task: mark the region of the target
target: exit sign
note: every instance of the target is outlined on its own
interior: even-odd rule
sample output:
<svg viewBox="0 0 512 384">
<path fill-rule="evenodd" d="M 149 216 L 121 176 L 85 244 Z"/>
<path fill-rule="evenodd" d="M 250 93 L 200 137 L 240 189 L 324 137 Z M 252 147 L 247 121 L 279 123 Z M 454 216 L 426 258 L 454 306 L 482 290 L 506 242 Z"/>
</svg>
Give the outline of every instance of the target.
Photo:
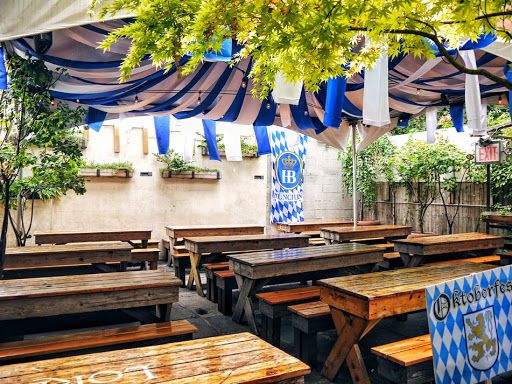
<svg viewBox="0 0 512 384">
<path fill-rule="evenodd" d="M 499 163 L 506 159 L 504 154 L 502 141 L 491 141 L 493 142 L 488 142 L 484 145 L 480 143 L 475 143 L 475 163 L 486 164 Z"/>
</svg>

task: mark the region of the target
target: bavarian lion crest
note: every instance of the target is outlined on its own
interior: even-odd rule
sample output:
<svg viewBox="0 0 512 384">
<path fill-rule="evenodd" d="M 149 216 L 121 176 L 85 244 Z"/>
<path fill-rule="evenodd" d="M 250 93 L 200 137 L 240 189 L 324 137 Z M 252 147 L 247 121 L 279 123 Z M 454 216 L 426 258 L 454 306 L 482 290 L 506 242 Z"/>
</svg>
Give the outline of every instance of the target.
<svg viewBox="0 0 512 384">
<path fill-rule="evenodd" d="M 481 310 L 463 315 L 464 326 L 467 351 L 467 358 L 470 365 L 476 370 L 485 371 L 493 367 L 497 361 L 499 353 L 499 346 L 496 325 L 496 321 L 493 307 L 489 307 Z"/>
</svg>

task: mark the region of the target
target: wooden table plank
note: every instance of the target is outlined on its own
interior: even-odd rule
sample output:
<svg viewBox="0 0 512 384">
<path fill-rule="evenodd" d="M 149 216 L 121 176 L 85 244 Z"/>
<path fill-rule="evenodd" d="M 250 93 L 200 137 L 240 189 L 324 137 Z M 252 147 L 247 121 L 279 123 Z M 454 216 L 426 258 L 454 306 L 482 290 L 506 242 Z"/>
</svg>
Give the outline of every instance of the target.
<svg viewBox="0 0 512 384">
<path fill-rule="evenodd" d="M 306 221 L 294 223 L 277 223 L 278 230 L 282 232 L 289 233 L 299 233 L 311 231 L 319 231 L 323 228 L 329 227 L 352 226 L 353 222 L 349 220 L 309 220 L 311 221 Z"/>
<path fill-rule="evenodd" d="M 209 383 L 213 384 L 230 383 L 250 383 L 254 384 L 273 383 L 301 383 L 304 376 L 310 373 L 310 367 L 249 333 L 236 334 L 161 345 L 76 356 L 5 366 L 0 370 L 0 382 L 8 384 L 24 384 L 42 382 L 50 378 L 54 381 L 74 380 L 79 376 L 83 382 L 107 381 L 118 377 L 123 384 L 154 383 L 182 384 L 187 383 Z"/>
<path fill-rule="evenodd" d="M 81 242 L 119 241 L 141 240 L 146 243 L 151 237 L 151 229 L 136 229 L 134 230 L 109 230 L 87 231 L 65 231 L 35 232 L 34 235 L 36 244 L 61 244 Z"/>
<path fill-rule="evenodd" d="M 155 270 L 156 271 L 141 271 L 101 274 L 47 277 L 28 279 L 0 280 L 0 320 L 17 319 L 40 316 L 47 316 L 70 313 L 77 313 L 113 309 L 139 307 L 156 304 L 169 305 L 178 300 L 178 293 L 181 282 L 168 272 Z"/>
<path fill-rule="evenodd" d="M 344 323 L 344 330 L 338 330 L 338 339 L 323 367 L 322 374 L 331 380 L 334 379 L 341 366 L 353 351 L 359 349 L 358 344 L 367 332 L 361 332 L 366 327 L 373 326 L 381 319 L 392 316 L 426 309 L 425 287 L 497 267 L 493 265 L 470 263 L 461 263 L 456 266 L 436 265 L 402 269 L 354 276 L 347 276 L 321 280 L 317 282 L 321 287 L 321 300 L 331 307 L 331 313 L 339 317 Z M 352 377 L 365 375 L 366 371 L 363 360 L 351 360 L 349 367 Z M 348 334 L 358 336 L 355 338 L 347 338 Z"/>
<path fill-rule="evenodd" d="M 216 236 L 243 235 L 263 234 L 265 227 L 260 225 L 234 224 L 232 225 L 204 225 L 182 226 L 173 226 L 175 225 L 166 226 L 166 231 L 168 236 L 175 239 L 187 237 Z"/>
<path fill-rule="evenodd" d="M 374 226 L 340 227 L 321 228 L 321 236 L 328 241 L 335 242 L 345 242 L 356 239 L 361 239 L 382 238 L 391 239 L 407 237 L 412 232 L 412 226 L 390 225 L 376 225 Z"/>
<path fill-rule="evenodd" d="M 92 243 L 39 246 L 14 247 L 6 249 L 5 268 L 29 268 L 67 265 L 86 264 L 115 262 L 122 263 L 130 262 L 132 258 L 131 250 L 133 249 L 131 245 L 121 242 L 113 243 Z"/>
</svg>

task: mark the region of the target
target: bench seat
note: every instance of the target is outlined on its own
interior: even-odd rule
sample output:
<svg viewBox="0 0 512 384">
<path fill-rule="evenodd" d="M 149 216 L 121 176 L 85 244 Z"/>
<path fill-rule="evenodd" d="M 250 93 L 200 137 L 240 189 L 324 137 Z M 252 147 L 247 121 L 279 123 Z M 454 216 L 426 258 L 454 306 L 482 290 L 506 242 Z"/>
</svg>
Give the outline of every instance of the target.
<svg viewBox="0 0 512 384">
<path fill-rule="evenodd" d="M 207 282 L 206 286 L 207 290 L 206 296 L 208 300 L 213 301 L 211 302 L 218 303 L 218 294 L 215 280 L 216 278 L 214 274 L 215 271 L 225 270 L 229 269 L 229 262 L 219 262 L 217 263 L 212 263 L 202 264 L 205 271 Z"/>
<path fill-rule="evenodd" d="M 228 316 L 232 316 L 232 291 L 238 288 L 234 272 L 231 270 L 228 269 L 224 270 L 219 270 L 214 272 L 216 288 L 217 292 L 217 299 L 218 309 L 223 315 Z"/>
<path fill-rule="evenodd" d="M 316 300 L 320 299 L 320 287 L 316 286 L 309 286 L 305 287 L 276 291 L 273 291 L 255 294 L 259 301 L 259 308 L 263 317 L 262 326 L 263 330 L 262 337 L 269 342 L 276 346 L 280 345 L 280 337 L 281 319 L 285 316 L 289 315 L 288 306 Z"/>
<path fill-rule="evenodd" d="M 471 262 L 471 263 L 494 264 L 499 265 L 501 258 L 499 255 L 489 255 L 487 256 L 483 256 L 468 258 L 459 259 L 451 260 L 440 261 L 429 263 L 424 264 L 426 265 L 458 265 L 456 264 Z"/>
<path fill-rule="evenodd" d="M 430 334 L 423 335 L 371 348 L 371 352 L 377 356 L 378 364 L 378 373 L 386 379 L 398 384 L 420 384 L 430 382 L 434 380 L 434 375 L 432 363 L 432 348 Z"/>
<path fill-rule="evenodd" d="M 310 365 L 316 363 L 317 355 L 317 336 L 318 332 L 334 329 L 334 325 L 329 306 L 321 301 L 315 301 L 306 303 L 289 306 L 288 309 L 292 314 L 292 324 L 294 331 L 294 352 L 296 357 Z"/>
<path fill-rule="evenodd" d="M 125 344 L 162 339 L 175 341 L 188 340 L 192 339 L 192 334 L 198 331 L 196 327 L 185 319 L 176 321 L 157 323 L 126 327 L 73 333 L 73 334 L 12 342 L 4 343 L 0 343 L 0 361 L 16 360 L 49 355 L 59 353 L 95 348 L 113 346 L 118 349 L 120 344 Z"/>
<path fill-rule="evenodd" d="M 147 241 L 147 247 L 150 248 L 159 248 L 160 241 L 157 239 L 152 238 L 148 240 Z M 131 242 L 134 246 L 141 247 L 142 245 L 142 240 L 132 240 Z"/>
<path fill-rule="evenodd" d="M 146 262 L 149 263 L 149 268 L 156 271 L 158 264 L 158 260 L 160 251 L 159 248 L 136 248 L 131 251 L 132 258 L 132 262 L 138 262 L 142 263 L 143 269 L 146 269 Z"/>
</svg>

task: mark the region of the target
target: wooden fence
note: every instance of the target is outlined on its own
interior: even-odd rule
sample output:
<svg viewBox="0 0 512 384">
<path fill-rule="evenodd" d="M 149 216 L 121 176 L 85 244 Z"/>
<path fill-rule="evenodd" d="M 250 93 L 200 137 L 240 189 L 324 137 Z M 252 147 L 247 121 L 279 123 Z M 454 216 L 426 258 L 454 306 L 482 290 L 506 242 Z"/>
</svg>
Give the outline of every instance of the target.
<svg viewBox="0 0 512 384">
<path fill-rule="evenodd" d="M 419 205 L 410 194 L 405 187 L 399 187 L 392 193 L 388 183 L 378 183 L 377 192 L 377 202 L 374 210 L 365 210 L 365 219 L 377 219 L 384 223 L 392 223 L 406 225 L 412 225 L 414 230 L 419 231 L 418 211 Z M 485 184 L 462 183 L 461 188 L 461 202 L 458 215 L 455 219 L 453 227 L 453 233 L 478 231 L 485 232 L 485 223 L 480 220 L 481 213 L 486 210 L 485 204 L 486 194 Z M 427 210 L 424 221 L 424 231 L 439 234 L 445 234 L 449 233 L 447 221 L 445 217 L 443 205 L 441 199 L 437 198 Z M 456 201 L 456 196 L 448 196 L 448 211 L 449 215 L 453 215 L 457 208 Z"/>
</svg>

